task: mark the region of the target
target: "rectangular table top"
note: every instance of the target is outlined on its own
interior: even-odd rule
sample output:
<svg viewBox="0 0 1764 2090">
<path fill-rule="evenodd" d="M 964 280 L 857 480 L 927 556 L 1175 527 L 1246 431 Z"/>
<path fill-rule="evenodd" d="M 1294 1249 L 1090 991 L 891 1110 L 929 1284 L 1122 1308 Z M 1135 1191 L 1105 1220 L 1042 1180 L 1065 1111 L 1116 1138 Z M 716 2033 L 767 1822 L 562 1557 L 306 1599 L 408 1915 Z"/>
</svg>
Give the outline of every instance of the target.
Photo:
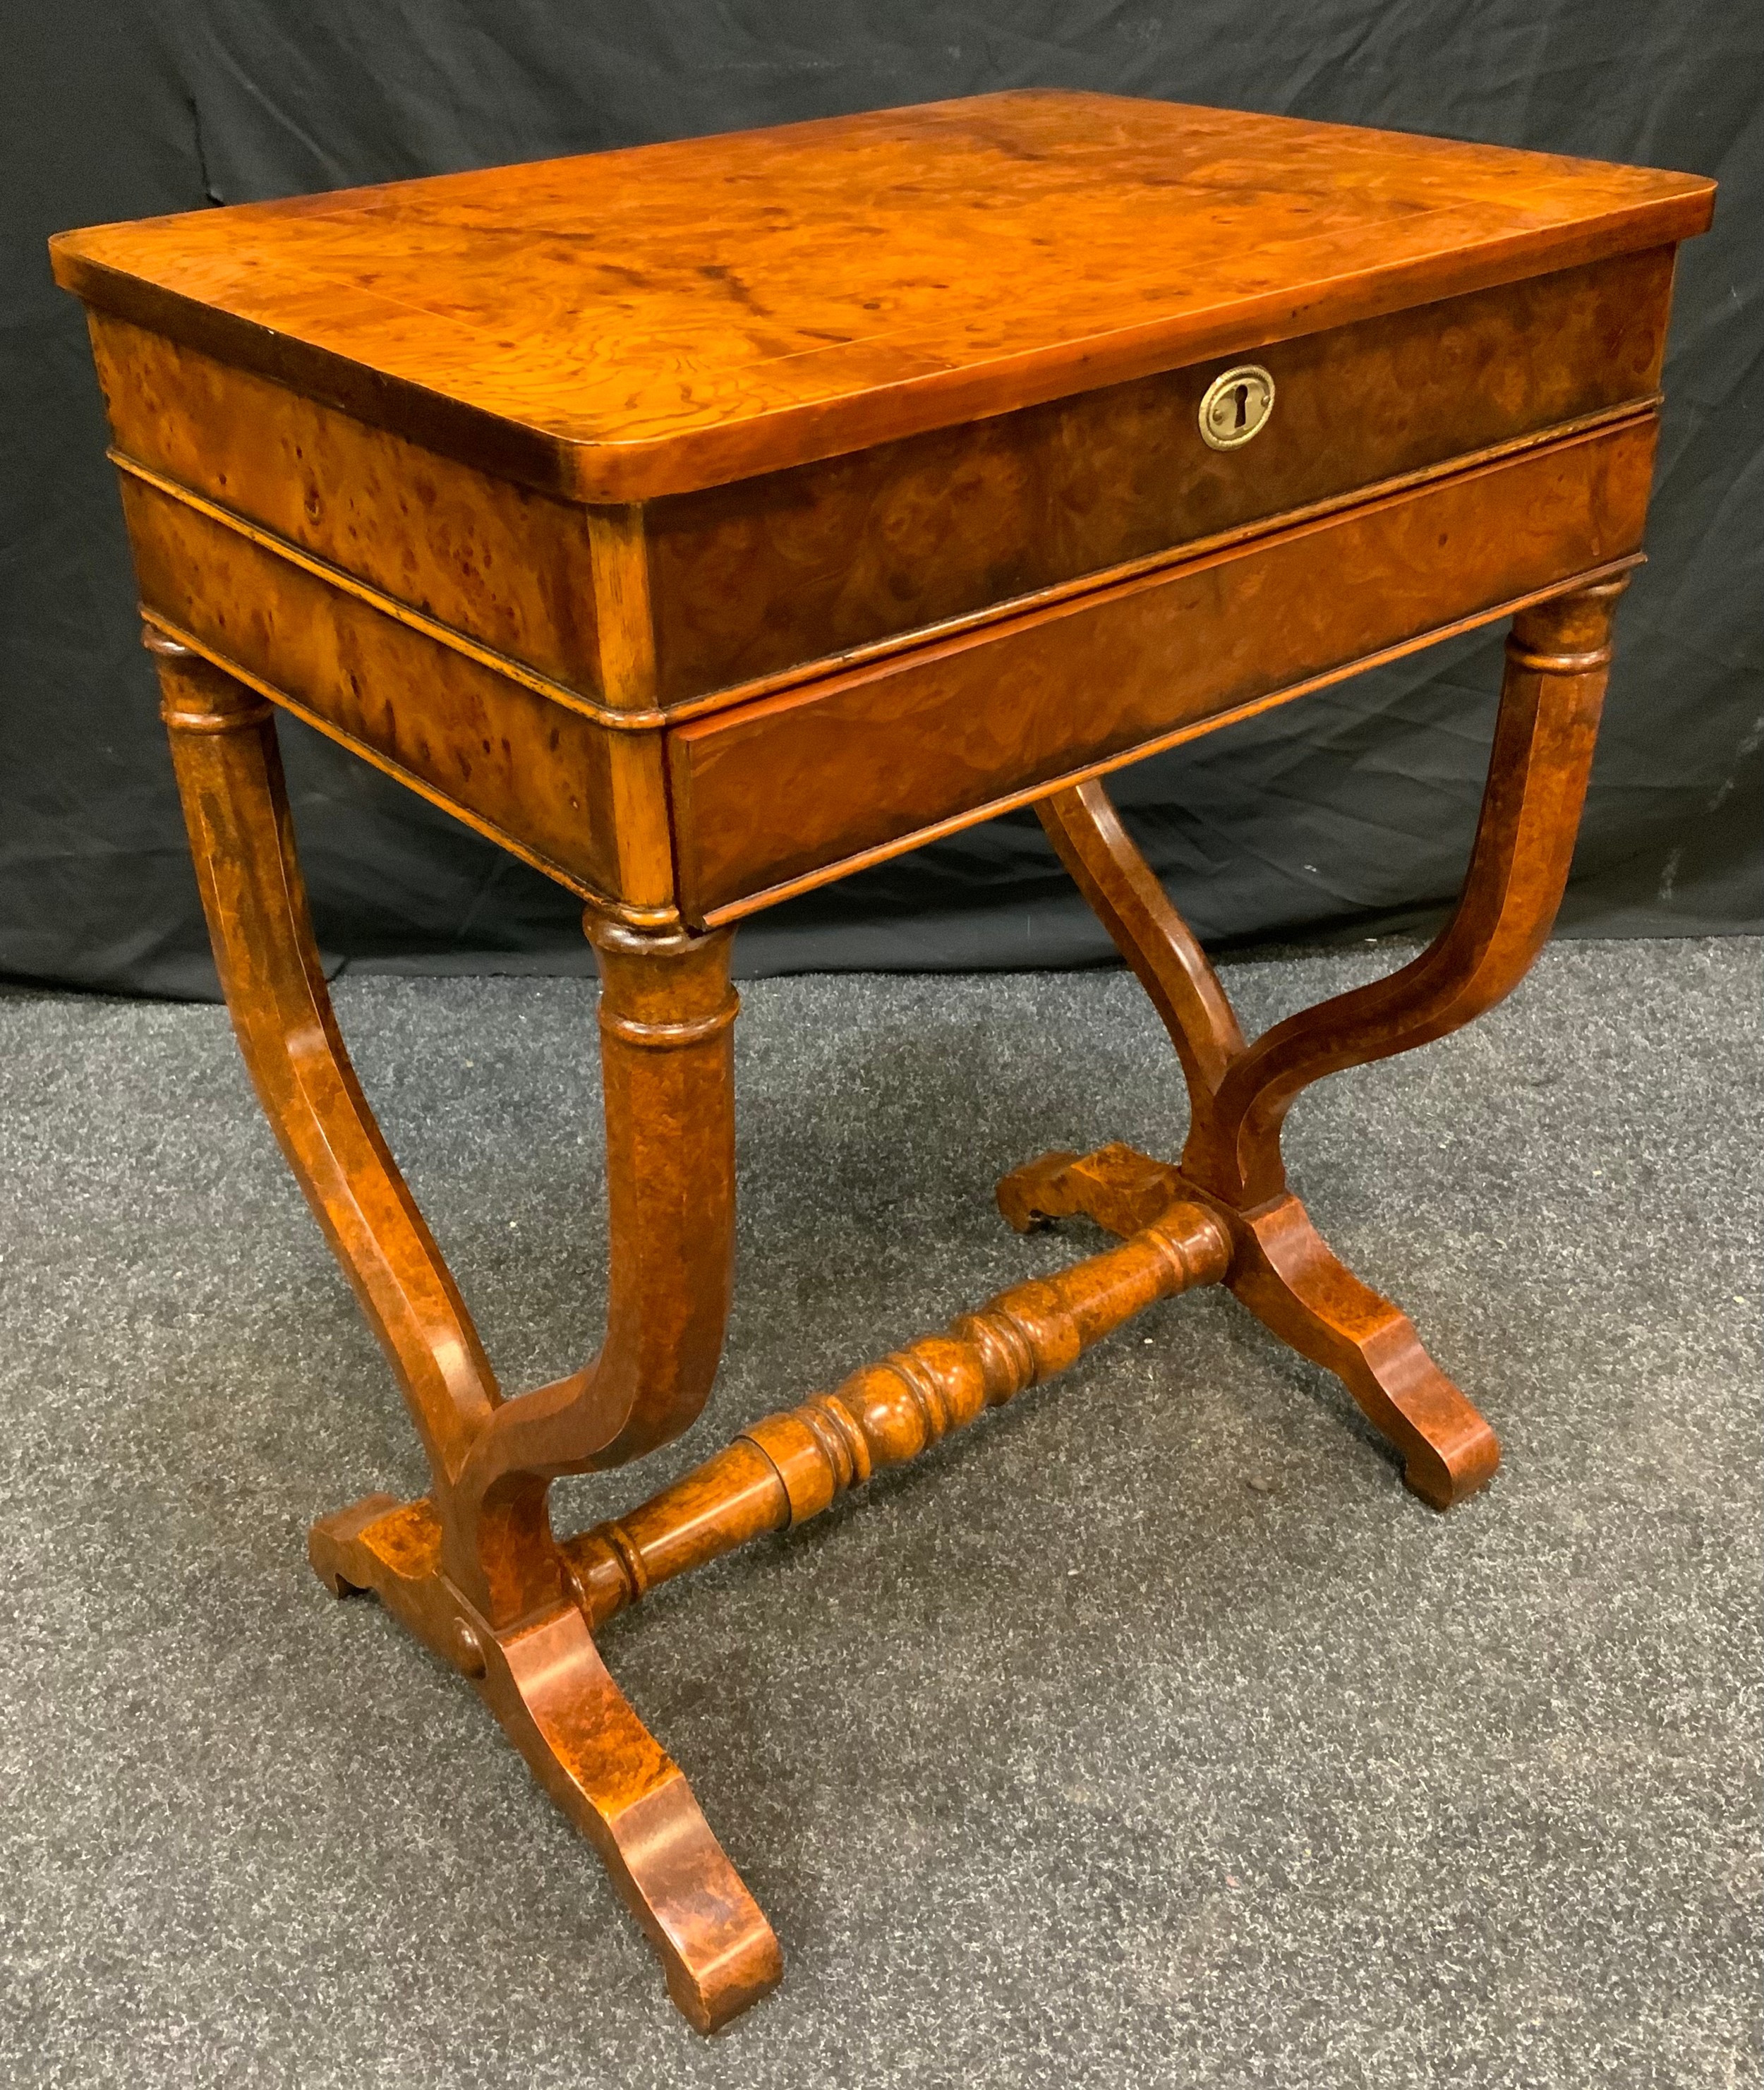
<svg viewBox="0 0 1764 2090">
<path fill-rule="evenodd" d="M 621 503 L 728 482 L 1699 232 L 1708 225 L 1715 185 L 1703 178 L 1306 121 L 1082 92 L 1024 91 L 89 229 L 51 243 L 58 280 L 92 303 L 483 467 L 578 501 Z"/>
</svg>

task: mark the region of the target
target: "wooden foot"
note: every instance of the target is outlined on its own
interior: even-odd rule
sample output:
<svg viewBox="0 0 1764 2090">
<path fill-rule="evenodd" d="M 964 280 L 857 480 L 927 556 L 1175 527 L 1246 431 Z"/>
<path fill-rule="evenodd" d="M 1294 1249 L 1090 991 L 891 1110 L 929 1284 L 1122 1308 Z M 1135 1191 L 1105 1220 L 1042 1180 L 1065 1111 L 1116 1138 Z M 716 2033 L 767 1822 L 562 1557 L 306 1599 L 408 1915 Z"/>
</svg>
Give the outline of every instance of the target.
<svg viewBox="0 0 1764 2090">
<path fill-rule="evenodd" d="M 684 1775 L 639 1718 L 605 1669 L 579 1606 L 567 1598 L 514 1625 L 494 1629 L 458 1593 L 441 1572 L 441 1524 L 426 1499 L 402 1505 L 381 1494 L 320 1521 L 309 1535 L 309 1555 L 319 1577 L 338 1594 L 370 1589 L 430 1649 L 471 1679 L 544 1788 L 595 1846 L 609 1874 L 656 1951 L 675 2005 L 700 2032 L 714 2032 L 774 1986 L 781 1976 L 782 1959 L 774 1933 L 707 1824 Z"/>
<path fill-rule="evenodd" d="M 1392 1443 L 1402 1460 L 1405 1485 L 1432 1507 L 1443 1512 L 1487 1483 L 1499 1464 L 1499 1441 L 1486 1420 L 1428 1355 L 1408 1318 L 1341 1264 L 1320 1236 L 1297 1198 L 1289 1195 L 1238 1223 L 1229 1288 L 1268 1328 L 1308 1358 L 1338 1374 L 1368 1420 Z"/>
<path fill-rule="evenodd" d="M 1060 1218 L 1081 1215 L 1115 1234 L 1131 1232 L 1146 1207 L 1182 1198 L 1215 1213 L 1233 1246 L 1224 1284 L 1268 1328 L 1305 1356 L 1337 1374 L 1367 1417 L 1400 1453 L 1405 1485 L 1432 1507 L 1443 1511 L 1485 1484 L 1499 1464 L 1499 1444 L 1487 1421 L 1427 1355 L 1407 1317 L 1341 1265 L 1318 1233 L 1297 1198 L 1289 1194 L 1253 1215 L 1238 1213 L 1187 1179 L 1180 1169 L 1119 1144 L 1084 1156 L 1052 1152 L 1010 1172 L 996 1187 L 1000 1211 L 1018 1232 Z"/>
<path fill-rule="evenodd" d="M 1499 1465 L 1498 1444 L 1486 1421 L 1426 1354 L 1407 1318 L 1339 1263 L 1287 1185 L 1280 1138 L 1287 1111 L 1304 1088 L 1332 1072 L 1406 1051 L 1459 1027 L 1505 996 L 1547 940 L 1568 871 L 1608 669 L 1611 619 L 1627 578 L 1580 587 L 1520 614 L 1511 637 L 1487 781 L 1469 872 L 1453 919 L 1421 957 L 1388 978 L 1302 1012 L 1246 1045 L 1216 976 L 1095 781 L 1051 795 L 1037 809 L 1059 854 L 1147 991 L 1171 1034 L 1190 1091 L 1190 1129 L 1179 1171 L 1123 1148 L 1048 1155 L 1009 1175 L 999 1186 L 1000 1208 L 1014 1225 L 1080 1211 L 1118 1232 L 1155 1198 L 1184 1195 L 1206 1203 L 1229 1228 L 1233 1249 L 1227 1284 L 1276 1334 L 1341 1377 L 1364 1413 L 1398 1451 L 1410 1489 L 1441 1510 L 1483 1485 Z"/>
</svg>

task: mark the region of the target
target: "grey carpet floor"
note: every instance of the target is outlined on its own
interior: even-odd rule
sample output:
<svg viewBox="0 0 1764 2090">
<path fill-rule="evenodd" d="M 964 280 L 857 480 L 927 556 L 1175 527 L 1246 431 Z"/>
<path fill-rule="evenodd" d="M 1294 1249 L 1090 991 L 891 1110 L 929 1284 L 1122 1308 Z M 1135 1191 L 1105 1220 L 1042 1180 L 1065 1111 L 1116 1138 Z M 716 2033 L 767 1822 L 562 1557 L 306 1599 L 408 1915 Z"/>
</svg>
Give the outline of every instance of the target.
<svg viewBox="0 0 1764 2090">
<path fill-rule="evenodd" d="M 784 1943 L 786 1985 L 715 2043 L 686 2030 L 603 1877 L 463 1687 L 366 1602 L 333 1604 L 303 1563 L 308 1521 L 369 1490 L 419 1490 L 424 1476 L 389 1379 L 259 1119 L 219 1010 L 48 998 L 0 1000 L 0 1238 L 5 1254 L 0 1700 L 0 2081 L 17 2085 L 821 2086 L 1729 2086 L 1757 2079 L 1758 946 L 1736 943 L 1554 946 L 1510 1004 L 1450 1042 L 1314 1090 L 1292 1120 L 1293 1172 L 1339 1253 L 1401 1302 L 1502 1434 L 1508 1461 L 1489 1493 L 1441 1520 L 1413 1501 L 1336 1383 L 1283 1351 L 1221 1293 L 1171 1301 L 1048 1387 L 815 1524 L 671 1588 L 604 1635 L 611 1668 L 680 1762 Z M 565 1487 L 562 1519 L 590 1520 L 660 1485 L 734 1431 L 1022 1276 L 1099 1245 L 1083 1228 L 1019 1241 L 992 1212 L 993 1178 L 1045 1146 L 1179 1143 L 1181 1091 L 1161 1032 L 1129 978 L 1093 975 L 777 980 L 749 987 L 740 1034 L 742 1265 L 725 1375 L 699 1429 L 635 1470 Z M 564 980 L 366 981 L 338 996 L 362 1074 L 511 1385 L 572 1367 L 596 1339 L 604 1254 L 591 986 Z M 1256 1022 L 1389 966 L 1388 949 L 1233 967 L 1229 984 Z"/>
</svg>

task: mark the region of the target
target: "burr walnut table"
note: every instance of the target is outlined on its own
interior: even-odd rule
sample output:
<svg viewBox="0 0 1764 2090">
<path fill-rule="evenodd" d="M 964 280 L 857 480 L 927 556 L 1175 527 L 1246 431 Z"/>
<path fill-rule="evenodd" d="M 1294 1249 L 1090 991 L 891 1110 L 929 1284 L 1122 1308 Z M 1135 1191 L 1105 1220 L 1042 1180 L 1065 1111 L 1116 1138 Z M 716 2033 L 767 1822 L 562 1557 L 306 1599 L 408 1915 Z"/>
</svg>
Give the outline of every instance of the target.
<svg viewBox="0 0 1764 2090">
<path fill-rule="evenodd" d="M 663 1579 L 791 1523 L 1043 1378 L 1156 1299 L 1222 1282 L 1284 1340 L 1340 1374 L 1425 1501 L 1442 1510 L 1490 1477 L 1495 1438 L 1400 1314 L 1333 1258 L 1284 1180 L 1281 1120 L 1306 1084 L 1448 1033 L 1508 992 L 1547 935 L 1568 867 L 1606 677 L 1611 613 L 1642 544 L 1676 243 L 1706 227 L 1713 186 L 1702 178 L 1258 116 L 1069 92 L 1024 92 L 80 231 L 53 243 L 58 278 L 86 302 L 196 864 L 227 999 L 264 1108 L 401 1382 L 434 1473 L 423 1500 L 373 1497 L 314 1526 L 312 1562 L 335 1591 L 370 1589 L 477 1688 L 544 1786 L 595 1843 L 695 2025 L 719 2026 L 779 1978 L 777 1943 L 673 1765 L 608 1676 L 593 1632 Z M 732 1283 L 732 925 L 776 901 L 1006 809 L 1030 804 L 1169 1027 L 1192 1111 L 1179 1163 L 1116 1147 L 1033 1159 L 998 1186 L 1013 1226 L 1083 1214 L 1120 1244 L 1001 1297 L 791 1410 L 771 1415 L 630 1514 L 560 1542 L 547 1520 L 551 1480 L 636 1458 L 694 1422 L 716 1371 Z M 506 1395 L 354 1078 L 316 960 L 276 753 L 273 708 L 292 712 L 579 895 L 599 962 L 611 1242 L 607 1331 L 594 1361 L 557 1383 Z M 1108 771 L 1452 634 L 1512 617 L 1483 811 L 1456 914 L 1419 959 L 1245 1042 L 1215 974 L 1113 814 Z"/>
</svg>

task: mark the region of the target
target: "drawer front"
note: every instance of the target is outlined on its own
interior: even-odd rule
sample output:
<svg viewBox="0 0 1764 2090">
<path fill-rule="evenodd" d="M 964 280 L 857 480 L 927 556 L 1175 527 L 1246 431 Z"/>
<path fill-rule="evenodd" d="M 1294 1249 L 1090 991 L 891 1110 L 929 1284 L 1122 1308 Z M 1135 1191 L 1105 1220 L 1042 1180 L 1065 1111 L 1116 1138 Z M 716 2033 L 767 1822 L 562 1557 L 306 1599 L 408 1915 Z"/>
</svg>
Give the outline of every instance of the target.
<svg viewBox="0 0 1764 2090">
<path fill-rule="evenodd" d="M 616 738 L 596 722 L 406 626 L 127 474 L 120 479 L 144 607 L 299 716 L 583 895 L 621 897 L 629 886 L 614 821 Z"/>
<path fill-rule="evenodd" d="M 1641 540 L 1658 424 L 1651 413 L 1224 549 L 828 681 L 678 725 L 668 736 L 681 906 L 690 921 L 724 920 L 1035 795 L 1036 789 L 1124 760 L 1465 622 L 1484 620 L 1525 596 L 1637 552 Z"/>
<path fill-rule="evenodd" d="M 1659 381 L 1674 251 L 1661 248 L 1544 276 L 759 479 L 652 502 L 645 510 L 656 628 L 657 692 L 665 704 L 764 679 L 799 678 L 802 665 L 882 643 L 1187 544 L 1649 398 Z M 1225 367 L 1247 360 L 1265 364 L 1277 387 L 1267 426 L 1241 449 L 1219 451 L 1203 442 L 1197 425 L 1201 395 Z"/>
</svg>

